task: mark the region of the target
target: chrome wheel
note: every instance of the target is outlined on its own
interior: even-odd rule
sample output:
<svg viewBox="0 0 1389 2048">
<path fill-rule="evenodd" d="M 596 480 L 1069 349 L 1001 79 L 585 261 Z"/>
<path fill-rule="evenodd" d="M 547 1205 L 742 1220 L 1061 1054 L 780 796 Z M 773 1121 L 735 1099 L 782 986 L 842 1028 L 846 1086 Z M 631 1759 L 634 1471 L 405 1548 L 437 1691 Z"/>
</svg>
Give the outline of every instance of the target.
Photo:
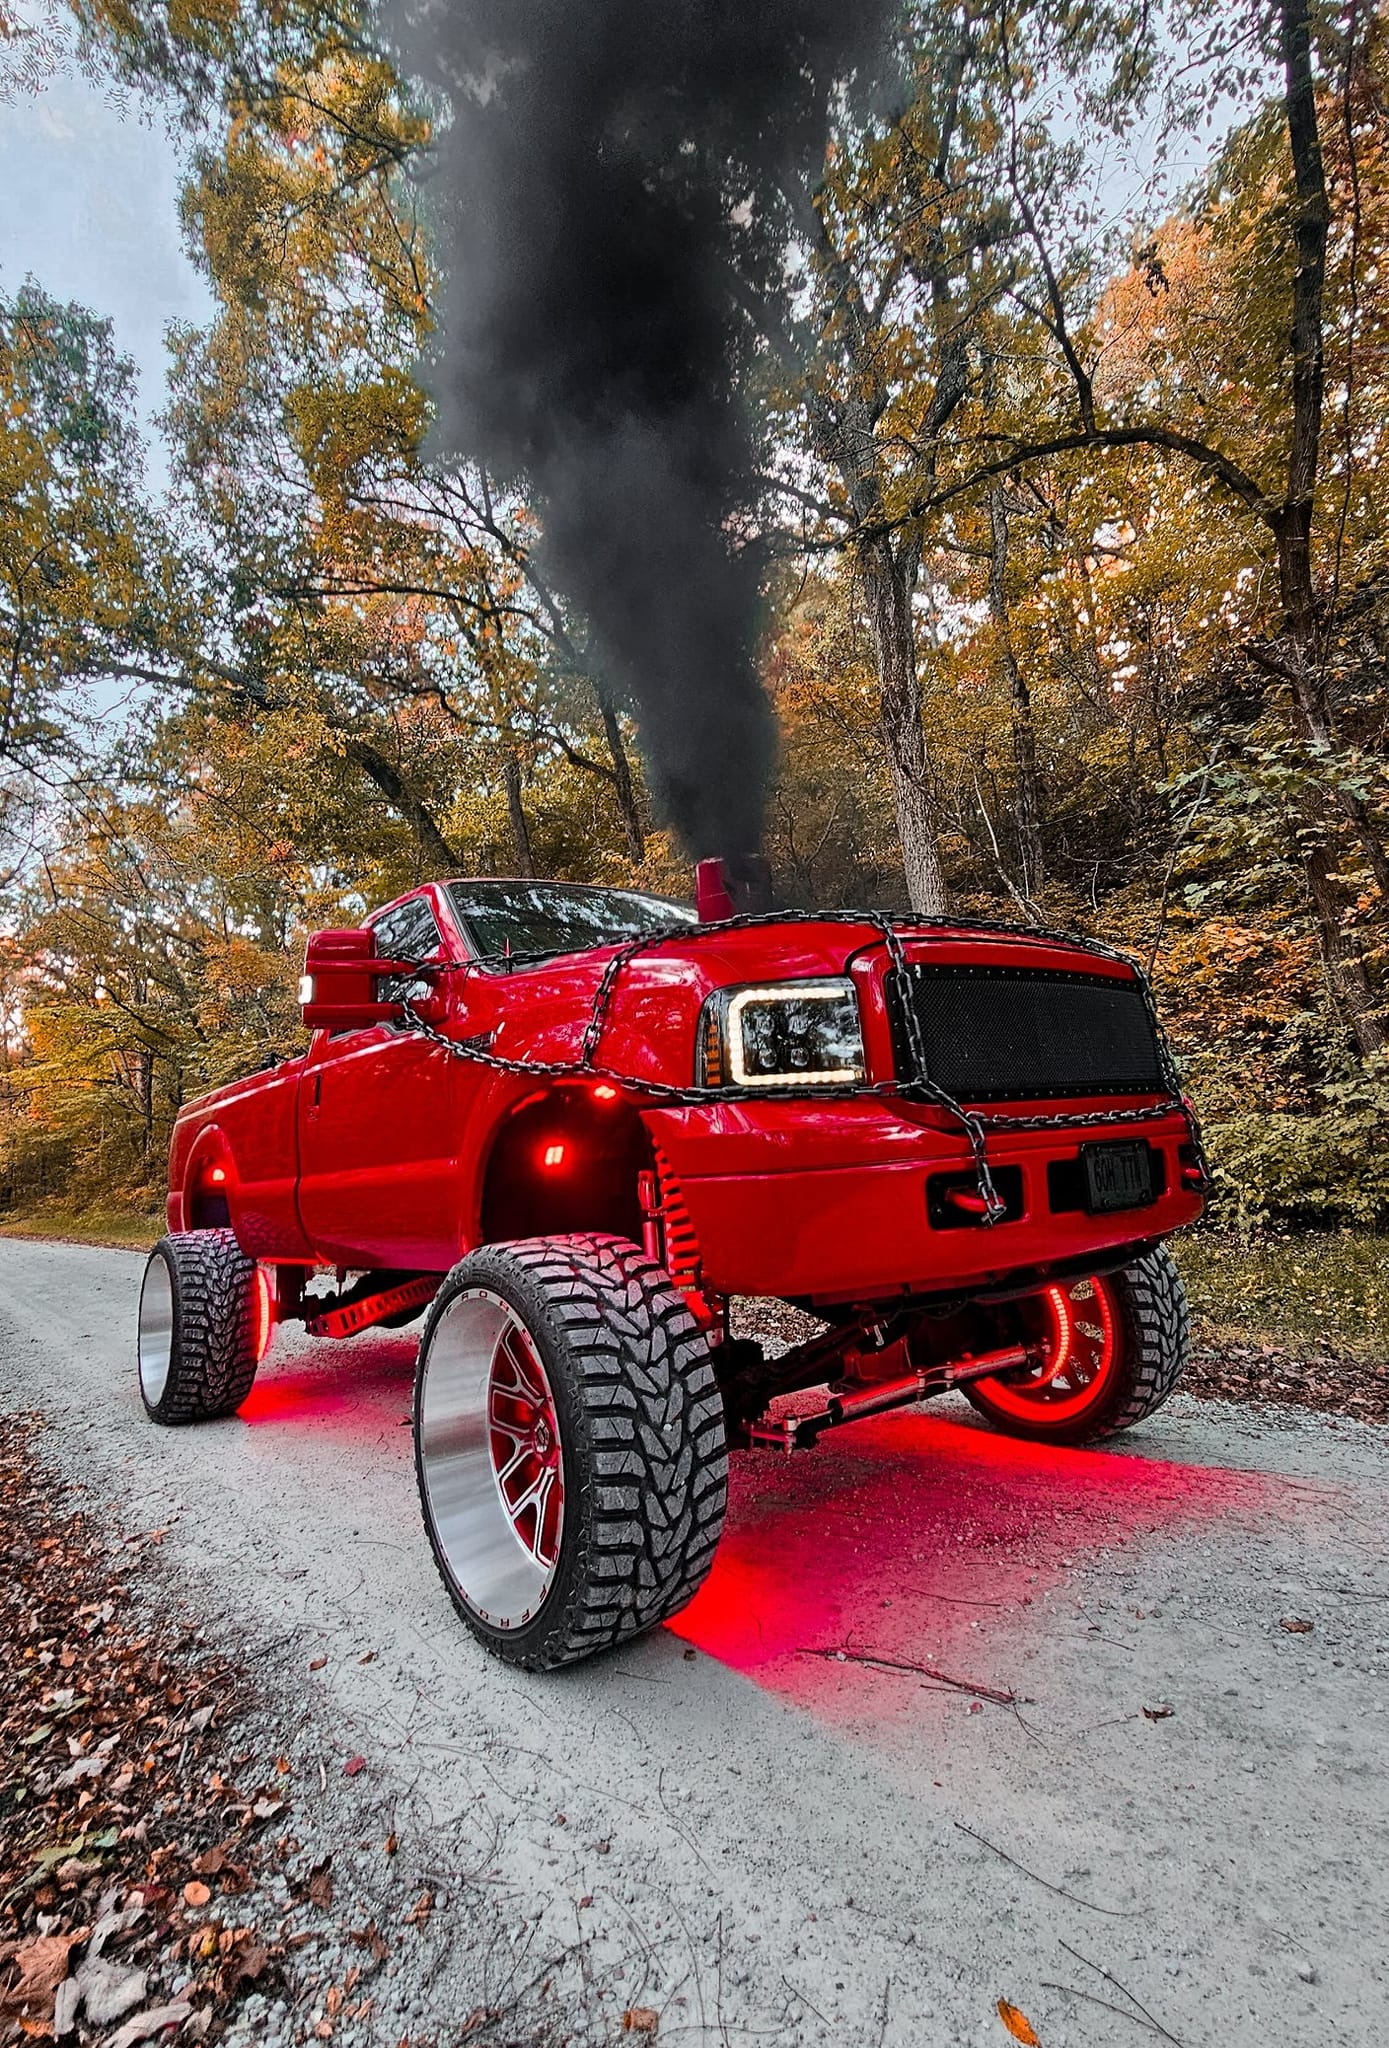
<svg viewBox="0 0 1389 2048">
<path fill-rule="evenodd" d="M 439 1552 L 463 1602 L 479 1619 L 496 1629 L 520 1628 L 536 1614 L 550 1587 L 559 1558 L 564 1512 L 564 1462 L 554 1398 L 539 1351 L 517 1312 L 499 1295 L 478 1287 L 454 1296 L 433 1326 L 419 1384 L 417 1426 L 423 1489 Z"/>
<path fill-rule="evenodd" d="M 147 1265 L 140 1297 L 138 1325 L 138 1366 L 141 1389 L 147 1403 L 154 1408 L 163 1399 L 168 1383 L 172 1353 L 173 1329 L 173 1297 L 170 1271 L 166 1259 L 156 1253 Z"/>
</svg>

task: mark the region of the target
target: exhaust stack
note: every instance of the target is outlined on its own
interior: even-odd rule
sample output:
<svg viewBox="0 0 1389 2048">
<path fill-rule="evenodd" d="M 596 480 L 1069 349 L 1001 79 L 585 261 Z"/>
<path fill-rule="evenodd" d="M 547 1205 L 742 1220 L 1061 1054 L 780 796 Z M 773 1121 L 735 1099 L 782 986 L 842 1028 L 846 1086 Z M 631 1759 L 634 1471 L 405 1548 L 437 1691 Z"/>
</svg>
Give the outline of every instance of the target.
<svg viewBox="0 0 1389 2048">
<path fill-rule="evenodd" d="M 775 908 L 769 860 L 759 854 L 733 858 L 707 857 L 696 865 L 696 904 L 699 921 L 703 923 L 719 922 L 736 916 L 768 914 Z"/>
</svg>

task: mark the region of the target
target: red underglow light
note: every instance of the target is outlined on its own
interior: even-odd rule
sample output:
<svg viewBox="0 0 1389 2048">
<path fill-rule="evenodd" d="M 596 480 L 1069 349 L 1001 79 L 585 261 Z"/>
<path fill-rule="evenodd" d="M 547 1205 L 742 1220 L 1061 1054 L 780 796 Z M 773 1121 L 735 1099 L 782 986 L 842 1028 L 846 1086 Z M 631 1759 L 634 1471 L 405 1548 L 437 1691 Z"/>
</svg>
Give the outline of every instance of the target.
<svg viewBox="0 0 1389 2048">
<path fill-rule="evenodd" d="M 548 1170 L 556 1170 L 562 1168 L 566 1162 L 567 1148 L 563 1143 L 556 1142 L 546 1145 L 543 1149 L 541 1157 L 541 1165 Z"/>
<path fill-rule="evenodd" d="M 212 1184 L 219 1185 L 223 1184 L 227 1179 L 226 1169 L 221 1166 L 215 1166 L 210 1170 L 209 1179 Z"/>
<path fill-rule="evenodd" d="M 264 1356 L 274 1327 L 274 1294 L 271 1273 L 264 1267 L 258 1265 L 254 1282 L 253 1327 L 253 1344 L 255 1357 L 258 1363 Z"/>
<path fill-rule="evenodd" d="M 911 1414 L 855 1423 L 810 1452 L 781 1460 L 756 1452 L 734 1463 L 728 1521 L 708 1581 L 668 1626 L 672 1633 L 826 1723 L 852 1729 L 855 1741 L 917 1742 L 927 1706 L 944 1711 L 949 1692 L 927 1696 L 902 1670 L 873 1673 L 835 1659 L 842 1646 L 1004 1688 L 1028 1670 L 1019 1658 L 1061 1621 L 1047 1607 L 1090 1556 L 1131 1546 L 1134 1558 L 1163 1555 L 1167 1529 L 1241 1527 L 1250 1516 L 1292 1519 L 1277 1482 L 1265 1473 L 1178 1463 L 1145 1452 L 1136 1435 L 1131 1453 L 1027 1443 L 951 1417 Z"/>
<path fill-rule="evenodd" d="M 591 1091 L 594 1100 L 605 1103 L 615 1101 L 618 1095 L 618 1090 L 610 1084 L 602 1083 L 595 1085 Z"/>
</svg>

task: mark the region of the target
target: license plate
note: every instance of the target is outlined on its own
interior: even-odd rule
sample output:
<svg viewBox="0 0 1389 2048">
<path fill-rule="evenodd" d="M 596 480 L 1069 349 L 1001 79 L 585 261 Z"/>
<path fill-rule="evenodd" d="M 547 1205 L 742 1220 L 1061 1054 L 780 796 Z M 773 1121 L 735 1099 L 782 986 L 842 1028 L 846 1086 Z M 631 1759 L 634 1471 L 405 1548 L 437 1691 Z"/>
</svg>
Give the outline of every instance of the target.
<svg viewBox="0 0 1389 2048">
<path fill-rule="evenodd" d="M 1137 1143 L 1092 1144 L 1082 1147 L 1081 1155 L 1085 1176 L 1088 1209 L 1092 1213 L 1106 1213 L 1146 1205 L 1154 1199 L 1151 1158 L 1148 1145 Z"/>
</svg>

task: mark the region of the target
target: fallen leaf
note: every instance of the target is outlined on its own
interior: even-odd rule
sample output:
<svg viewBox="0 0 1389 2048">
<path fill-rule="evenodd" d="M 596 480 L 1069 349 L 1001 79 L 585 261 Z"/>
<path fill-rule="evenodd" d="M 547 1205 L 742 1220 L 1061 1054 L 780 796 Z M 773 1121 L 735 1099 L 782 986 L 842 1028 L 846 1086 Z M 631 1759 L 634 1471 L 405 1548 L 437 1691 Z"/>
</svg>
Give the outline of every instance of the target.
<svg viewBox="0 0 1389 2048">
<path fill-rule="evenodd" d="M 1303 1634 L 1313 1632 L 1314 1625 L 1312 1621 L 1301 1617 L 1289 1617 L 1281 1620 L 1280 1625 L 1283 1630 L 1291 1634 Z"/>
<path fill-rule="evenodd" d="M 683 1650 L 683 1657 L 685 1661 L 694 1661 L 697 1655 L 696 1648 L 689 1646 Z"/>
<path fill-rule="evenodd" d="M 397 1853 L 398 1839 L 396 1833 L 391 1831 L 386 1838 L 384 1844 L 384 1852 L 388 1857 L 392 1857 Z"/>
<path fill-rule="evenodd" d="M 389 1953 L 388 1945 L 381 1935 L 374 1920 L 359 1930 L 350 1930 L 350 1937 L 357 1946 L 370 1948 L 374 1962 L 381 1963 Z"/>
<path fill-rule="evenodd" d="M 327 1666 L 328 1660 L 327 1656 L 320 1656 L 310 1661 L 308 1668 L 311 1671 L 318 1671 L 323 1669 Z"/>
<path fill-rule="evenodd" d="M 371 1650 L 366 1653 L 357 1660 L 359 1664 L 364 1666 L 370 1664 L 377 1657 L 377 1652 Z"/>
<path fill-rule="evenodd" d="M 71 1948 L 86 1939 L 88 1930 L 84 1927 L 80 1932 L 36 1937 L 19 1945 L 13 1952 L 13 1962 L 18 1966 L 19 1977 L 5 1997 L 5 2007 L 17 2018 L 34 2007 L 45 2023 L 52 2014 L 55 1992 L 67 1976 Z"/>
<path fill-rule="evenodd" d="M 105 2044 L 105 2048 L 134 2048 L 134 2044 L 145 2040 L 169 2027 L 179 2025 L 191 2016 L 192 2008 L 188 2001 L 180 1999 L 158 2008 L 152 2008 L 129 2019 Z"/>
<path fill-rule="evenodd" d="M 343 1767 L 343 1774 L 349 1777 L 357 1775 L 365 1766 L 365 1757 L 359 1754 L 347 1759 Z"/>
<path fill-rule="evenodd" d="M 52 2019 L 52 2029 L 54 2037 L 59 2040 L 73 2033 L 76 2029 L 82 1998 L 81 1988 L 76 1979 L 71 1977 L 63 1981 L 57 1988 Z"/>
<path fill-rule="evenodd" d="M 659 2024 L 659 2015 L 653 2008 L 638 2006 L 625 2010 L 622 2016 L 622 2027 L 624 2032 L 630 2032 L 655 2037 Z"/>
<path fill-rule="evenodd" d="M 334 1892 L 334 1882 L 331 1871 L 331 1856 L 327 1856 L 311 1868 L 306 1889 L 311 1903 L 325 1911 L 332 1906 Z"/>
<path fill-rule="evenodd" d="M 250 1810 L 256 1819 L 264 1821 L 275 1817 L 286 1810 L 286 1801 L 267 1795 L 257 1799 Z"/>
<path fill-rule="evenodd" d="M 206 1851 L 195 1860 L 193 1867 L 197 1874 L 204 1877 L 217 1875 L 226 1868 L 229 1860 L 224 1849 L 219 1846 Z"/>
<path fill-rule="evenodd" d="M 1153 1723 L 1174 1716 L 1175 1710 L 1171 1705 L 1164 1704 L 1154 1707 L 1143 1706 L 1141 1710 L 1144 1718 Z"/>
<path fill-rule="evenodd" d="M 76 1977 L 87 2019 L 93 2027 L 104 2030 L 126 2017 L 142 2002 L 146 1994 L 147 1978 L 144 1969 L 131 1970 L 96 1956 L 83 1960 Z"/>
<path fill-rule="evenodd" d="M 997 2002 L 998 2015 L 1009 2034 L 1026 2048 L 1040 2048 L 1039 2039 L 1027 2017 L 1019 2009 L 1001 1996 Z"/>
<path fill-rule="evenodd" d="M 184 1885 L 182 1894 L 185 1904 L 196 1909 L 206 1906 L 211 1898 L 210 1888 L 204 1883 L 198 1880 L 191 1880 Z"/>
<path fill-rule="evenodd" d="M 412 1924 L 422 1928 L 428 1920 L 432 1912 L 434 1904 L 434 1893 L 426 1889 L 420 1895 L 410 1913 L 405 1916 L 405 1924 Z"/>
<path fill-rule="evenodd" d="M 254 1943 L 248 1943 L 237 1950 L 227 1971 L 226 1988 L 229 1993 L 244 1983 L 254 1983 L 264 1974 L 269 1965 L 270 1959 L 268 1949 Z"/>
</svg>

